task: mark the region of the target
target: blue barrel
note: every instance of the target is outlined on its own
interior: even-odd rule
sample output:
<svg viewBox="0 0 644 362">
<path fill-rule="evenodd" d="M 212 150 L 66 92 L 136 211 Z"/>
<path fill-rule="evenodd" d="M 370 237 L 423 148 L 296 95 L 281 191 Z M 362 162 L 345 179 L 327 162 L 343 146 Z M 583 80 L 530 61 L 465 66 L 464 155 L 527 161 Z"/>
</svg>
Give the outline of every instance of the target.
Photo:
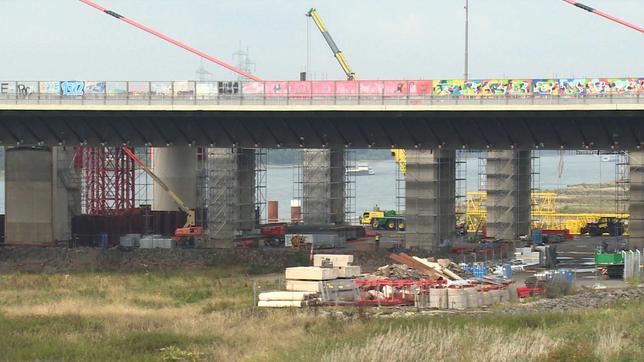
<svg viewBox="0 0 644 362">
<path fill-rule="evenodd" d="M 505 264 L 502 266 L 503 276 L 508 279 L 512 277 L 512 269 L 510 264 Z"/>
<path fill-rule="evenodd" d="M 100 233 L 102 234 L 98 234 L 96 241 L 96 246 L 102 248 L 107 248 L 108 246 L 108 234 L 106 233 Z"/>
<path fill-rule="evenodd" d="M 538 242 L 542 242 L 543 238 L 542 231 L 541 229 L 533 229 L 532 232 L 532 241 Z"/>
</svg>

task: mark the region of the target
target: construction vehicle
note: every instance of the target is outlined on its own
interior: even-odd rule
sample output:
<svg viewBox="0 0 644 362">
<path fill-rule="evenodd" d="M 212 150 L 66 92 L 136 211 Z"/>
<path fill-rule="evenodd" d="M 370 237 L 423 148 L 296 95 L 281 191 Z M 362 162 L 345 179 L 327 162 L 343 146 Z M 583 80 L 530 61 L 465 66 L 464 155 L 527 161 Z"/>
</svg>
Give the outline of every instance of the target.
<svg viewBox="0 0 644 362">
<path fill-rule="evenodd" d="M 195 210 L 187 207 L 184 201 L 173 191 L 168 187 L 166 183 L 155 174 L 127 147 L 122 147 L 122 151 L 144 170 L 163 190 L 167 192 L 169 196 L 173 199 L 178 206 L 180 210 L 186 214 L 186 221 L 183 227 L 176 229 L 174 237 L 177 245 L 184 247 L 194 247 L 197 239 L 203 237 L 204 233 L 203 227 L 196 226 L 196 221 Z"/>
<path fill-rule="evenodd" d="M 587 234 L 591 236 L 601 236 L 607 234 L 610 236 L 620 236 L 624 234 L 625 227 L 624 220 L 619 218 L 609 217 L 602 217 L 596 222 L 590 222 L 585 225 L 580 231 L 582 235 Z"/>
<path fill-rule="evenodd" d="M 596 267 L 602 275 L 606 275 L 610 278 L 614 278 L 615 279 L 623 277 L 624 269 L 624 258 L 622 252 L 608 252 L 602 248 L 598 247 L 595 253 L 594 258 L 595 265 Z"/>
<path fill-rule="evenodd" d="M 328 31 L 325 24 L 322 20 L 315 8 L 311 8 L 306 14 L 306 16 L 311 18 L 327 42 L 333 53 L 345 74 L 348 80 L 358 80 L 357 75 L 352 70 L 343 54 L 339 49 L 335 42 Z M 391 153 L 398 165 L 402 175 L 406 175 L 406 154 L 404 149 L 396 149 L 392 148 Z"/>
<path fill-rule="evenodd" d="M 339 49 L 335 42 L 328 31 L 324 23 L 315 8 L 311 8 L 306 14 L 306 16 L 311 18 L 319 30 L 322 34 L 332 51 L 334 56 L 337 60 L 341 67 L 347 77 L 347 80 L 358 80 L 357 76 L 351 69 L 343 54 Z"/>
<path fill-rule="evenodd" d="M 372 229 L 381 230 L 396 230 L 405 231 L 405 221 L 404 216 L 397 214 L 396 211 L 392 210 L 383 211 L 379 210 L 372 210 L 370 211 L 365 211 L 360 219 L 360 224 L 371 225 Z"/>
</svg>

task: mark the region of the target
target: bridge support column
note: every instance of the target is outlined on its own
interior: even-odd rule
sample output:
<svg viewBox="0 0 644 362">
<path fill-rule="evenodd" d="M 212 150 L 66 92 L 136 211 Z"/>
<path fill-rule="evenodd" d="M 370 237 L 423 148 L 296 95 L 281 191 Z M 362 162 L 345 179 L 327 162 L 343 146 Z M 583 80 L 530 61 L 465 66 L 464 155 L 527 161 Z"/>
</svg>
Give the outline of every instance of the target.
<svg viewBox="0 0 644 362">
<path fill-rule="evenodd" d="M 232 241 L 240 232 L 249 231 L 255 228 L 258 216 L 255 209 L 256 205 L 256 155 L 254 149 L 243 149 L 239 148 L 233 149 L 212 148 L 208 150 L 208 216 L 207 220 L 208 246 L 217 247 L 233 247 Z"/>
<path fill-rule="evenodd" d="M 451 238 L 455 232 L 455 183 L 456 179 L 455 164 L 455 151 L 439 150 L 430 151 L 424 150 L 407 150 L 407 170 L 405 178 L 406 191 L 405 214 L 406 230 L 405 235 L 407 247 L 415 247 L 430 250 L 437 250 L 440 241 Z"/>
<path fill-rule="evenodd" d="M 307 224 L 341 224 L 345 222 L 345 149 L 308 149 L 303 151 L 302 189 L 303 193 L 303 221 Z"/>
<path fill-rule="evenodd" d="M 633 249 L 644 249 L 644 151 L 629 152 L 630 174 L 629 222 L 628 228 L 629 234 L 629 246 Z"/>
<path fill-rule="evenodd" d="M 506 150 L 502 151 L 489 151 L 487 155 L 487 199 L 486 203 L 487 215 L 487 236 L 492 237 L 511 240 L 516 239 L 521 235 L 529 235 L 531 216 L 531 156 L 530 151 L 523 151 Z"/>
<path fill-rule="evenodd" d="M 196 147 L 191 147 L 184 146 L 180 147 L 165 147 L 153 149 L 153 165 L 155 174 L 160 178 L 185 202 L 187 207 L 192 208 L 196 208 L 197 184 L 197 164 Z M 178 206 L 175 202 L 162 187 L 154 183 L 153 188 L 153 210 L 164 211 L 174 211 L 178 210 Z"/>
<path fill-rule="evenodd" d="M 74 215 L 80 214 L 80 172 L 74 168 L 74 150 L 70 148 L 57 147 L 51 148 L 25 148 L 18 147 L 5 149 L 5 239 L 6 243 L 31 244 L 53 243 L 57 241 L 66 241 L 71 239 L 71 220 Z"/>
</svg>

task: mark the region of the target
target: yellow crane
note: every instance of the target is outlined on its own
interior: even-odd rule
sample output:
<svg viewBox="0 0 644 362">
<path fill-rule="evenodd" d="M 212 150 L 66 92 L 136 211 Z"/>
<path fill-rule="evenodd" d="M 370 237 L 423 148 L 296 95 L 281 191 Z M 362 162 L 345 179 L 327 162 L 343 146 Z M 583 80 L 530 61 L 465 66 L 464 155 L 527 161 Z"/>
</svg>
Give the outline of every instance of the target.
<svg viewBox="0 0 644 362">
<path fill-rule="evenodd" d="M 311 8 L 306 14 L 306 16 L 311 18 L 318 28 L 322 34 L 333 53 L 338 62 L 345 73 L 348 80 L 359 80 L 355 74 L 351 69 L 343 54 L 339 49 L 335 42 L 328 31 L 324 23 L 315 8 Z"/>
<path fill-rule="evenodd" d="M 311 8 L 306 14 L 306 16 L 311 18 L 325 39 L 345 74 L 348 80 L 358 80 L 358 78 L 352 70 L 342 52 L 338 47 L 328 31 L 328 29 L 315 8 Z M 402 174 L 406 176 L 406 154 L 404 149 L 391 149 L 391 153 L 397 163 Z"/>
</svg>

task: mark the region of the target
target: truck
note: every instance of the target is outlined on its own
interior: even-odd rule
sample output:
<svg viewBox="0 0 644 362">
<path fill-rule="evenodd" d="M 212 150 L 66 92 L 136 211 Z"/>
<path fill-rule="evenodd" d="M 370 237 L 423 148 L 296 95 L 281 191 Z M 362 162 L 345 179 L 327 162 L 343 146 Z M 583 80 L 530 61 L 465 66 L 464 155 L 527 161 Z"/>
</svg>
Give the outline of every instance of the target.
<svg viewBox="0 0 644 362">
<path fill-rule="evenodd" d="M 366 225 L 371 225 L 372 228 L 378 230 L 396 230 L 405 231 L 405 220 L 403 215 L 398 214 L 393 210 L 387 210 L 385 211 L 376 209 L 376 210 L 365 211 L 360 219 L 360 223 Z"/>
</svg>

